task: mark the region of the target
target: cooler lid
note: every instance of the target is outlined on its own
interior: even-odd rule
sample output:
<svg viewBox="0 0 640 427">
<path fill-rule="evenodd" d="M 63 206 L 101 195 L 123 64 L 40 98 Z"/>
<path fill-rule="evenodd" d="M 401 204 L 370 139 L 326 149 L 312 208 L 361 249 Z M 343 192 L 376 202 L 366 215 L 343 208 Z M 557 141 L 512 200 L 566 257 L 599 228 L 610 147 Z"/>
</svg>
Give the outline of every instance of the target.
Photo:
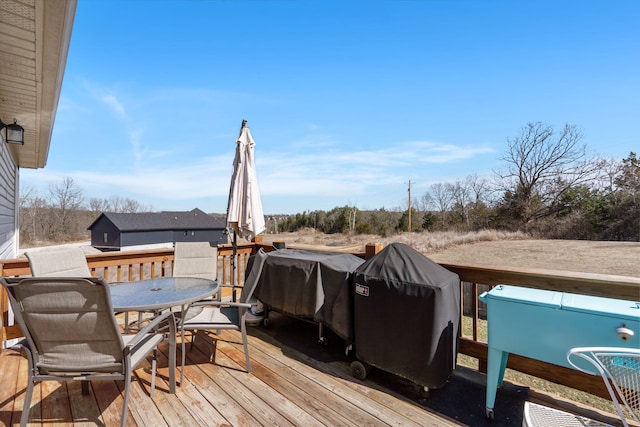
<svg viewBox="0 0 640 427">
<path fill-rule="evenodd" d="M 609 298 L 567 293 L 563 293 L 562 304 L 563 309 L 572 311 L 581 312 L 603 316 L 608 316 L 635 322 L 640 322 L 640 301 L 631 301 Z"/>
<path fill-rule="evenodd" d="M 505 285 L 498 285 L 489 291 L 482 294 L 479 298 L 488 303 L 489 300 L 502 301 L 507 301 L 517 303 L 541 306 L 560 309 L 562 300 L 562 293 L 553 291 L 536 289 Z"/>
</svg>

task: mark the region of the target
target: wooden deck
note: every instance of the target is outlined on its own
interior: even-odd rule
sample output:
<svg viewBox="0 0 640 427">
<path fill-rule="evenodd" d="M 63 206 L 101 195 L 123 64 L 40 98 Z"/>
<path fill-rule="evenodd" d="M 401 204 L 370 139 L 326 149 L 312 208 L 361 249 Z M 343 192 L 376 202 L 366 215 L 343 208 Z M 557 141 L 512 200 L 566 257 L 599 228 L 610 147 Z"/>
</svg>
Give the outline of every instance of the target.
<svg viewBox="0 0 640 427">
<path fill-rule="evenodd" d="M 174 396 L 167 393 L 166 344 L 158 362 L 159 374 L 154 398 L 148 396 L 150 375 L 148 364 L 136 370 L 129 407 L 128 426 L 291 426 L 447 426 L 458 425 L 499 427 L 521 425 L 524 400 L 535 400 L 527 388 L 506 383 L 500 391 L 496 403 L 496 419 L 491 423 L 484 418 L 484 392 L 483 375 L 471 370 L 458 369 L 445 387 L 426 396 L 411 382 L 381 371 L 373 371 L 364 382 L 357 380 L 349 374 L 349 359 L 344 353 L 344 342 L 329 334 L 329 343 L 326 347 L 317 343 L 317 329 L 315 325 L 273 313 L 270 317 L 270 328 L 250 327 L 250 350 L 253 372 L 246 374 L 239 333 L 223 331 L 217 340 L 200 334 L 192 349 L 187 348 L 187 364 L 185 368 L 185 381 Z M 82 396 L 78 382 L 46 382 L 35 386 L 29 426 L 118 426 L 121 412 L 123 383 L 112 381 L 92 381 L 89 396 Z M 21 412 L 27 375 L 25 359 L 13 350 L 1 350 L 0 355 L 0 426 L 18 425 Z M 213 364 L 208 357 L 214 342 L 218 346 Z M 470 374 L 477 378 L 466 378 Z"/>
<path fill-rule="evenodd" d="M 315 360 L 296 350 L 281 346 L 268 335 L 257 328 L 251 328 L 250 350 L 253 366 L 252 375 L 244 371 L 244 360 L 239 333 L 223 331 L 218 342 L 215 363 L 210 362 L 208 356 L 210 346 L 206 337 L 198 337 L 195 347 L 187 351 L 188 360 L 185 369 L 185 381 L 174 396 L 167 393 L 166 344 L 159 362 L 159 375 L 153 399 L 148 396 L 150 375 L 149 364 L 136 371 L 129 408 L 128 426 L 214 426 L 219 425 L 252 426 L 266 425 L 273 426 L 300 425 L 353 426 L 376 425 L 430 426 L 455 425 L 454 423 L 402 398 L 368 386 L 349 377 L 344 369 L 336 369 L 332 364 Z M 89 396 L 82 396 L 79 382 L 47 382 L 38 384 L 34 392 L 29 425 L 84 426 L 119 426 L 123 383 L 112 381 L 92 381 Z M 25 359 L 12 350 L 2 350 L 0 354 L 0 425 L 18 425 L 27 375 Z"/>
</svg>

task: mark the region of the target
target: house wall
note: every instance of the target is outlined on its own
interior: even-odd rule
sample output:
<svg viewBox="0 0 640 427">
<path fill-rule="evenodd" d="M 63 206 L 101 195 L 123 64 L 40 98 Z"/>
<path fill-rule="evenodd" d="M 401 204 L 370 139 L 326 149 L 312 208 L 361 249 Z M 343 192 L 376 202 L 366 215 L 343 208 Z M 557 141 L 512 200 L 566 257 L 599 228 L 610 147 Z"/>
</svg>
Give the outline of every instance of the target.
<svg viewBox="0 0 640 427">
<path fill-rule="evenodd" d="M 227 243 L 227 237 L 223 229 L 153 230 L 129 231 L 121 231 L 116 227 L 114 223 L 105 216 L 101 216 L 91 227 L 91 245 L 96 248 L 104 250 L 122 250 L 147 249 L 167 247 L 172 247 L 176 241 L 185 242 L 203 241 L 212 242 L 215 244 L 222 244 Z M 107 240 L 105 241 L 104 236 L 106 232 Z"/>
<path fill-rule="evenodd" d="M 150 250 L 154 250 L 173 249 L 173 243 L 170 242 L 166 243 L 162 243 L 148 244 L 140 245 L 126 246 L 119 249 L 121 251 L 131 251 Z"/>
<path fill-rule="evenodd" d="M 6 143 L 0 137 L 0 259 L 7 259 L 16 258 L 19 245 L 19 231 L 18 217 L 19 195 L 19 170 L 15 163 L 13 158 Z"/>
<path fill-rule="evenodd" d="M 227 243 L 227 237 L 223 229 L 217 230 L 208 229 L 206 230 L 173 230 L 173 242 L 198 242 L 202 241 L 211 242 L 215 244 L 222 244 Z"/>
<path fill-rule="evenodd" d="M 116 249 L 120 248 L 120 232 L 111 221 L 104 217 L 102 217 L 94 224 L 91 230 L 91 244 L 93 247 L 100 248 Z M 107 233 L 107 241 L 104 240 L 104 233 Z"/>
<path fill-rule="evenodd" d="M 167 242 L 172 242 L 172 230 L 158 230 L 156 231 L 148 231 L 126 232 L 121 232 L 121 242 L 120 247 L 122 248 L 132 246 L 136 246 L 156 244 Z"/>
</svg>

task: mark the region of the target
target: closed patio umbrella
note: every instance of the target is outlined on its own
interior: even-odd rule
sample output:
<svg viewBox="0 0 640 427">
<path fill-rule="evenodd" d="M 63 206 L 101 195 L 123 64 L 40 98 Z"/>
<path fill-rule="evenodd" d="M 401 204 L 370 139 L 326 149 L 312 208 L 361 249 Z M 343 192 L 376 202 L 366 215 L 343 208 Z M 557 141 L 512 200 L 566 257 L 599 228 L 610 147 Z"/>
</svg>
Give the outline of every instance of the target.
<svg viewBox="0 0 640 427">
<path fill-rule="evenodd" d="M 236 285 L 237 263 L 237 236 L 250 240 L 261 233 L 266 229 L 254 160 L 254 149 L 255 143 L 253 139 L 246 120 L 243 120 L 237 143 L 229 194 L 227 213 L 227 225 L 233 233 L 233 261 L 232 285 Z"/>
</svg>

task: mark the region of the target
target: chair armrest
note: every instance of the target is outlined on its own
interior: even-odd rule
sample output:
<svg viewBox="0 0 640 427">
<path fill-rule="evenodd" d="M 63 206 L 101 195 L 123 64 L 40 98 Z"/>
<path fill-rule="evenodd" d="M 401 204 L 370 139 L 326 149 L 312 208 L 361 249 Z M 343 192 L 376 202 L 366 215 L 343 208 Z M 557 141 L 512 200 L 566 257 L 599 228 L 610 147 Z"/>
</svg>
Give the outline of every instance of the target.
<svg viewBox="0 0 640 427">
<path fill-rule="evenodd" d="M 168 311 L 151 320 L 148 324 L 137 332 L 132 340 L 128 344 L 124 350 L 124 354 L 126 355 L 130 353 L 132 349 L 136 347 L 147 335 L 149 333 L 167 319 L 168 319 L 169 331 L 170 334 L 175 335 L 176 333 L 176 323 L 174 313 L 170 311 Z"/>
<path fill-rule="evenodd" d="M 223 284 L 219 284 L 219 287 L 234 288 L 241 288 L 244 286 L 242 285 Z"/>
<path fill-rule="evenodd" d="M 582 372 L 593 375 L 607 375 L 604 368 L 598 360 L 596 356 L 597 353 L 607 353 L 618 354 L 622 356 L 626 354 L 640 356 L 640 349 L 620 347 L 578 347 L 570 349 L 567 353 L 567 362 L 575 369 Z M 576 357 L 583 359 L 591 364 L 597 370 L 594 372 L 584 369 L 577 365 L 574 361 Z"/>
<path fill-rule="evenodd" d="M 251 308 L 253 304 L 247 303 L 233 302 L 229 301 L 229 302 L 218 301 L 212 300 L 214 301 L 200 301 L 190 304 L 189 309 L 190 307 L 203 306 L 226 307 L 236 307 L 240 308 L 242 307 L 247 308 Z"/>
<path fill-rule="evenodd" d="M 26 352 L 31 353 L 31 349 L 29 343 L 27 339 L 23 339 L 7 348 L 20 352 Z"/>
<path fill-rule="evenodd" d="M 239 289 L 243 289 L 244 285 L 223 284 L 219 284 L 220 289 L 224 288 L 231 289 L 232 291 L 232 301 L 235 302 L 237 301 L 236 291 Z M 221 301 L 221 292 L 217 292 L 218 297 L 218 301 Z"/>
</svg>

